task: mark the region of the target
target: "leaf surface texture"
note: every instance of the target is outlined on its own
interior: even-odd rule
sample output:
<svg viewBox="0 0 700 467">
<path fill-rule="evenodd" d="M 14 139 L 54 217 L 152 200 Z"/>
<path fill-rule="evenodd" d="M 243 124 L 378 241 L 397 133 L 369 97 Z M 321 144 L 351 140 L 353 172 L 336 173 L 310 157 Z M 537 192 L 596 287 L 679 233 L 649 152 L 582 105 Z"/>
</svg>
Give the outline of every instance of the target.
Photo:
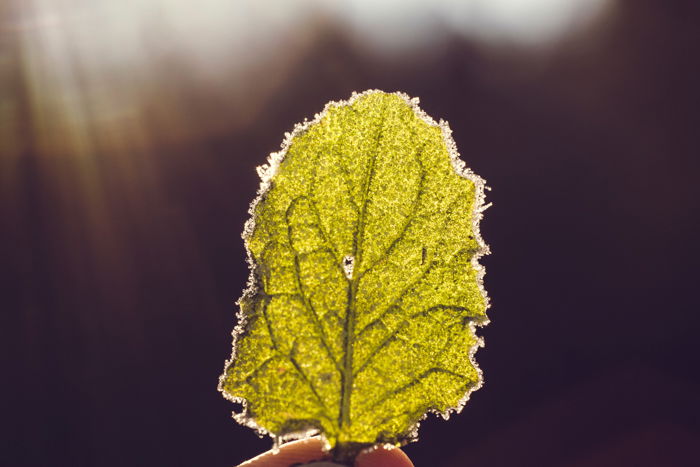
<svg viewBox="0 0 700 467">
<path fill-rule="evenodd" d="M 244 236 L 252 265 L 251 284 L 240 301 L 240 322 L 234 337 L 234 354 L 220 380 L 220 389 L 231 400 L 245 401 L 245 412 L 238 419 L 282 439 L 319 430 L 331 444 L 403 443 L 413 438 L 418 422 L 430 411 L 446 414 L 461 407 L 469 393 L 481 384 L 481 374 L 471 357 L 481 341 L 475 333 L 476 325 L 486 324 L 488 300 L 481 286 L 482 269 L 476 261 L 487 250 L 478 233 L 484 181 L 459 165 L 446 125 L 435 123 L 404 95 L 369 91 L 342 103 L 331 103 L 313 122 L 298 126 L 263 172 L 263 185 Z"/>
</svg>

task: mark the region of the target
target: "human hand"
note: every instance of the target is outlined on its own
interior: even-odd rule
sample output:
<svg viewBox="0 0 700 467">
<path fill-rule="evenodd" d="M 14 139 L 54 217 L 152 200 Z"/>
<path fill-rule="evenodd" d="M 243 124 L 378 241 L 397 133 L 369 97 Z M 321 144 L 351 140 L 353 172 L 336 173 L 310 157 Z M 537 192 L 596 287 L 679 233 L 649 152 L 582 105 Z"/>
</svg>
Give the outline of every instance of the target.
<svg viewBox="0 0 700 467">
<path fill-rule="evenodd" d="M 323 451 L 324 442 L 319 438 L 311 438 L 284 444 L 277 453 L 269 451 L 243 463 L 238 467 L 288 467 L 298 464 L 303 464 L 316 461 L 329 461 L 329 455 Z M 403 451 L 397 448 L 378 447 L 378 448 L 360 453 L 356 459 L 354 467 L 413 467 L 413 464 Z"/>
</svg>

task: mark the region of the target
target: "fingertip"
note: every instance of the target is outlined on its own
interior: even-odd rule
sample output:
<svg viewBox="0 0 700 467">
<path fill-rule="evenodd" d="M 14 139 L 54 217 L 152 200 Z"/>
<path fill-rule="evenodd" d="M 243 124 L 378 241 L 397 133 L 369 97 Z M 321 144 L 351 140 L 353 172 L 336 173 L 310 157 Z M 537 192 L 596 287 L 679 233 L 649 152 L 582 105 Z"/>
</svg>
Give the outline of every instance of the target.
<svg viewBox="0 0 700 467">
<path fill-rule="evenodd" d="M 414 467 L 413 464 L 406 454 L 400 449 L 390 445 L 385 445 L 370 449 L 359 454 L 355 463 L 355 467 Z"/>
<path fill-rule="evenodd" d="M 294 464 L 301 464 L 326 459 L 329 455 L 324 451 L 325 443 L 320 437 L 313 437 L 283 444 L 277 452 L 273 451 L 269 451 L 262 454 L 239 465 L 239 467 L 288 467 Z"/>
</svg>

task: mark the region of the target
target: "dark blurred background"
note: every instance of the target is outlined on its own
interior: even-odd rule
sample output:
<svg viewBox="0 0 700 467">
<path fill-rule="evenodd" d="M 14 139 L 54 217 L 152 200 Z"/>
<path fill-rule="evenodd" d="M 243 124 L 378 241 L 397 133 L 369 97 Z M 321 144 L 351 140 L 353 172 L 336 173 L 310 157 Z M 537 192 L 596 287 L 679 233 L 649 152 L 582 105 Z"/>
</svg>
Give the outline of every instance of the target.
<svg viewBox="0 0 700 467">
<path fill-rule="evenodd" d="M 293 124 L 320 111 L 325 103 L 365 89 L 401 90 L 418 97 L 429 115 L 449 121 L 463 158 L 492 188 L 482 230 L 494 253 L 485 259 L 492 323 L 481 331 L 488 345 L 476 354 L 487 380 L 462 413 L 446 421 L 432 415 L 420 427 L 420 441 L 404 448 L 418 466 L 698 466 L 700 439 L 700 376 L 698 274 L 700 136 L 699 10 L 697 1 L 626 0 L 286 1 L 161 0 L 125 2 L 98 0 L 0 0 L 0 296 L 2 339 L 0 464 L 11 466 L 232 466 L 272 446 L 229 418 L 233 406 L 216 391 L 217 379 L 230 352 L 235 305 L 248 275 L 240 233 L 259 181 L 255 172 Z"/>
</svg>

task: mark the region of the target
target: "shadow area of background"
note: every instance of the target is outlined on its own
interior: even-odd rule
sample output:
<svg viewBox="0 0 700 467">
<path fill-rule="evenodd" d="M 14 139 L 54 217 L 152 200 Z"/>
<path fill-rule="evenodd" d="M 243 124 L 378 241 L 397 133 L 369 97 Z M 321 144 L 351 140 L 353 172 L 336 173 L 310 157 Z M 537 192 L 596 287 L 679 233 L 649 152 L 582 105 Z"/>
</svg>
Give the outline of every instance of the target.
<svg viewBox="0 0 700 467">
<path fill-rule="evenodd" d="M 382 56 L 352 35 L 321 20 L 266 61 L 256 62 L 232 90 L 225 76 L 205 76 L 166 49 L 154 49 L 150 71 L 106 73 L 96 85 L 87 64 L 64 63 L 74 80 L 70 94 L 53 94 L 46 104 L 36 90 L 53 86 L 21 44 L 24 31 L 3 30 L 0 87 L 0 220 L 2 237 L 2 328 L 5 332 L 2 451 L 9 465 L 114 466 L 136 465 L 229 466 L 269 448 L 270 443 L 230 420 L 231 405 L 216 392 L 217 378 L 229 353 L 235 302 L 248 277 L 240 233 L 258 183 L 255 171 L 294 123 L 314 114 L 330 99 L 347 98 L 352 91 L 376 88 L 418 96 L 429 115 L 449 120 L 464 160 L 492 186 L 483 232 L 494 253 L 483 261 L 487 268 L 486 285 L 493 299 L 492 324 L 481 331 L 488 345 L 476 355 L 487 379 L 462 414 L 445 421 L 430 416 L 420 428 L 421 441 L 405 448 L 417 465 L 484 466 L 691 466 L 700 440 L 697 266 L 698 262 L 698 119 L 697 9 L 693 2 L 621 1 L 596 23 L 548 48 L 530 49 L 449 37 L 431 49 Z M 139 103 L 137 113 L 108 92 L 120 88 Z M 59 100 L 66 98 L 74 114 L 62 114 Z M 5 2 L 5 19 L 14 12 Z"/>
</svg>

